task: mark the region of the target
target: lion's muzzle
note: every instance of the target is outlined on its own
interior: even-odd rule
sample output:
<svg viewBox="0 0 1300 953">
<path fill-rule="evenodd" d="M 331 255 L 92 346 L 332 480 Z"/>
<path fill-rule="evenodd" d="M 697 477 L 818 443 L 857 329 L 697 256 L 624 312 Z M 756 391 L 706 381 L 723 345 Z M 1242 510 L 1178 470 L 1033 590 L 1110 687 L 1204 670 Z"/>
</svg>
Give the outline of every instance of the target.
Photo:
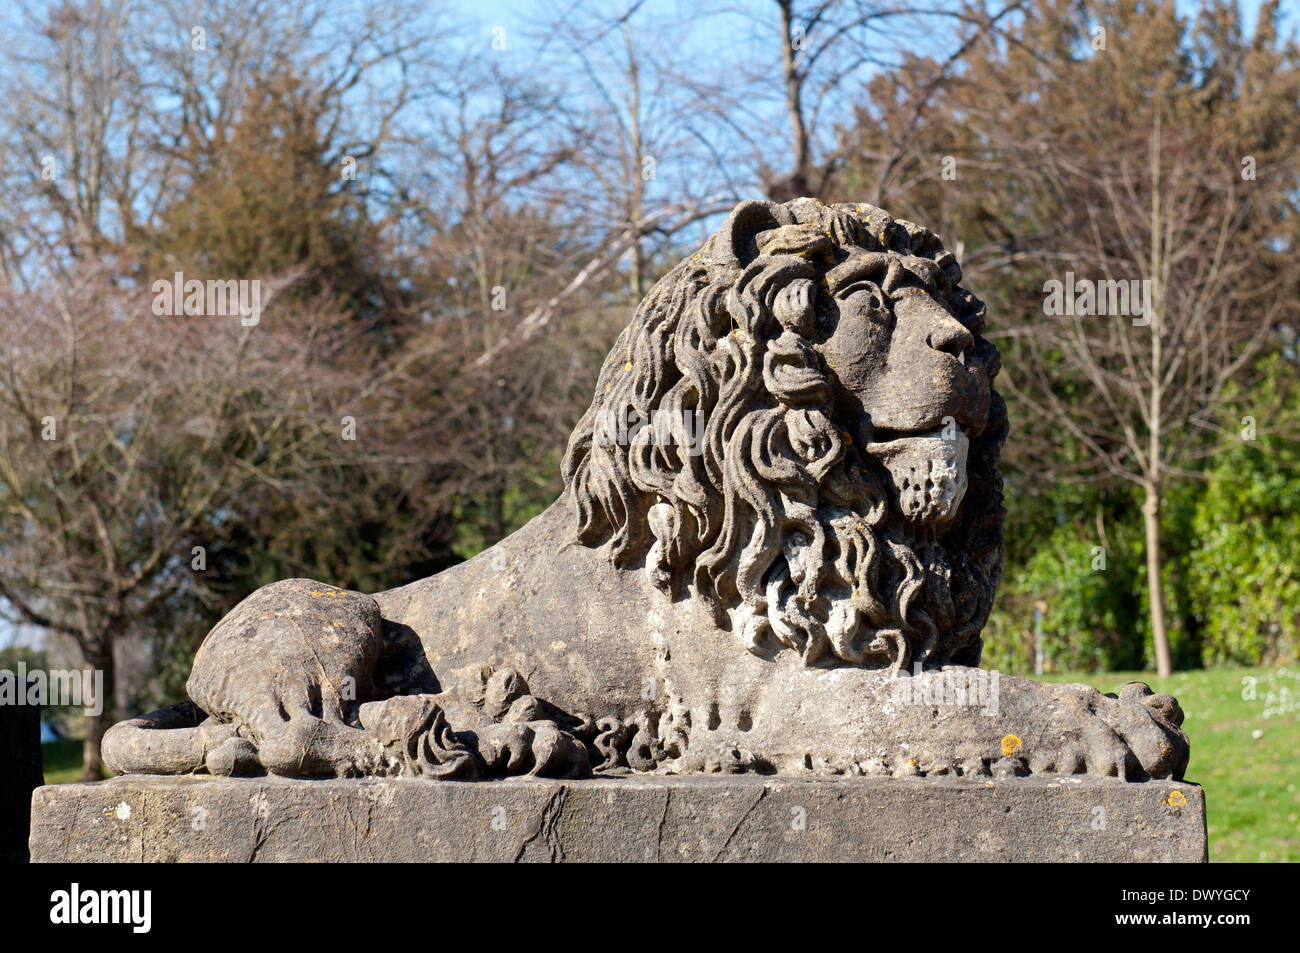
<svg viewBox="0 0 1300 953">
<path fill-rule="evenodd" d="M 885 442 L 868 444 L 866 452 L 881 462 L 889 473 L 901 512 L 908 521 L 928 525 L 944 525 L 955 517 L 968 487 L 967 466 L 969 439 L 959 430 L 954 429 L 925 435 L 904 437 Z"/>
</svg>

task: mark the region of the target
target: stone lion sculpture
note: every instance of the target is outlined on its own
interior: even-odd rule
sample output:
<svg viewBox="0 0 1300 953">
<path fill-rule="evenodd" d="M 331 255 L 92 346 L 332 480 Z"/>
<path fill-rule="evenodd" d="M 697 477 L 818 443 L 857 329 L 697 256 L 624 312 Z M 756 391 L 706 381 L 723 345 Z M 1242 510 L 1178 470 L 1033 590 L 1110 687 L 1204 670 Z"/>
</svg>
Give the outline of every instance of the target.
<svg viewBox="0 0 1300 953">
<path fill-rule="evenodd" d="M 1177 701 L 1134 682 L 1117 695 L 980 673 L 981 635 L 1001 573 L 1003 507 L 997 459 L 1007 431 L 1006 407 L 992 386 L 1000 356 L 981 334 L 985 307 L 960 285 L 961 268 L 935 235 L 872 206 L 742 202 L 716 234 L 657 283 L 613 346 L 563 460 L 564 493 L 550 508 L 498 545 L 438 575 L 371 596 L 307 580 L 288 580 L 256 591 L 213 629 L 196 655 L 185 703 L 118 724 L 104 738 L 105 761 L 118 772 L 357 776 L 486 777 L 519 774 L 578 777 L 593 773 L 734 771 L 983 776 L 1086 773 L 1130 779 L 1182 777 L 1189 750 Z"/>
</svg>

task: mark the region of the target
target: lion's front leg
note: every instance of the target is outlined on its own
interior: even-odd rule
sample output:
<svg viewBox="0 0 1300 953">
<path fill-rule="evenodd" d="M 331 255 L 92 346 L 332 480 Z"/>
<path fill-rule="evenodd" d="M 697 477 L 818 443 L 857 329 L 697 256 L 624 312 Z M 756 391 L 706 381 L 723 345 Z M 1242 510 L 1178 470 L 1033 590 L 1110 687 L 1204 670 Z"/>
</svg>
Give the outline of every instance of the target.
<svg viewBox="0 0 1300 953">
<path fill-rule="evenodd" d="M 358 704 L 372 695 L 374 670 L 386 650 L 378 607 L 370 596 L 310 580 L 294 579 L 265 586 L 243 601 L 213 628 L 198 650 L 186 689 L 194 702 L 116 725 L 106 736 L 106 761 L 121 773 L 175 773 L 205 768 L 214 775 L 275 774 L 296 777 L 388 773 L 390 765 L 381 739 L 358 724 Z"/>
<path fill-rule="evenodd" d="M 1174 698 L 1155 694 L 1143 683 L 1131 683 L 1117 695 L 1105 695 L 1088 686 L 1046 684 L 966 667 L 949 667 L 942 670 L 896 680 L 890 719 L 904 732 L 921 735 L 911 747 L 919 752 L 915 774 L 943 773 L 949 769 L 949 751 L 961 754 L 950 770 L 960 774 L 990 774 L 995 777 L 1084 774 L 1134 780 L 1153 778 L 1181 779 L 1188 763 L 1189 743 L 1180 729 L 1183 714 Z"/>
<path fill-rule="evenodd" d="M 377 604 L 370 596 L 307 580 L 288 580 L 259 589 L 213 628 L 198 651 L 187 687 L 193 702 L 122 723 L 106 735 L 106 760 L 120 773 L 182 773 L 204 769 L 221 776 L 267 773 L 289 777 L 396 775 L 441 778 L 533 773 L 551 776 L 580 776 L 591 772 L 586 742 L 573 733 L 584 726 L 531 695 L 522 677 L 510 670 L 482 669 L 465 685 L 439 686 L 432 674 L 422 677 L 408 655 L 409 643 L 388 645 Z"/>
<path fill-rule="evenodd" d="M 711 677 L 678 670 L 671 686 L 690 709 L 689 743 L 681 767 L 685 770 L 773 770 L 782 773 L 820 772 L 901 776 L 936 775 L 1003 777 L 1031 774 L 1088 774 L 1126 779 L 1181 778 L 1188 761 L 1188 741 L 1179 728 L 1183 715 L 1175 700 L 1135 682 L 1113 697 L 1081 685 L 1050 685 L 960 666 L 909 676 L 874 670 L 808 668 L 796 662 L 736 659 Z"/>
</svg>

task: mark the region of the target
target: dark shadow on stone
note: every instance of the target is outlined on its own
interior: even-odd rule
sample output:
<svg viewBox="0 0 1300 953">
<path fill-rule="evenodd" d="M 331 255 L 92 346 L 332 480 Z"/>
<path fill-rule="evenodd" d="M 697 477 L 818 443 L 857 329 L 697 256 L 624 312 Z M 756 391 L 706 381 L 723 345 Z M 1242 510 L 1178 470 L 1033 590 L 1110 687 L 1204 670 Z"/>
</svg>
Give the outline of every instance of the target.
<svg viewBox="0 0 1300 953">
<path fill-rule="evenodd" d="M 375 670 L 374 679 L 375 697 L 381 699 L 400 694 L 440 694 L 443 689 L 435 673 L 429 665 L 419 638 L 410 626 L 382 619 L 382 633 L 385 644 L 385 653 Z"/>
</svg>

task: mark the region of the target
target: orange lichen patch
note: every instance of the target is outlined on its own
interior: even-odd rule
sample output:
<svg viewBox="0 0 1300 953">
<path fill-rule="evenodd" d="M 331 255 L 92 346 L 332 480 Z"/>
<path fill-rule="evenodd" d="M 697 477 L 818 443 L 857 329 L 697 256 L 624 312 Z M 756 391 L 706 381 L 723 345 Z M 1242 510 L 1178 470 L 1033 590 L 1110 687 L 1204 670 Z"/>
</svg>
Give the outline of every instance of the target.
<svg viewBox="0 0 1300 953">
<path fill-rule="evenodd" d="M 312 591 L 308 594 L 313 597 L 318 597 L 327 596 L 331 598 L 337 598 L 339 594 L 335 591 L 330 591 L 326 592 L 318 591 Z"/>
<path fill-rule="evenodd" d="M 1169 793 L 1163 803 L 1168 806 L 1173 807 L 1180 807 L 1185 806 L 1187 802 L 1185 797 L 1182 792 L 1176 790 Z"/>
<path fill-rule="evenodd" d="M 631 369 L 632 367 L 632 362 L 628 361 L 630 362 L 626 362 L 623 369 L 626 371 Z"/>
<path fill-rule="evenodd" d="M 1001 742 L 1001 749 L 1003 757 L 1009 757 L 1022 747 L 1022 743 L 1021 739 L 1013 734 L 1009 734 L 1004 736 Z"/>
</svg>

